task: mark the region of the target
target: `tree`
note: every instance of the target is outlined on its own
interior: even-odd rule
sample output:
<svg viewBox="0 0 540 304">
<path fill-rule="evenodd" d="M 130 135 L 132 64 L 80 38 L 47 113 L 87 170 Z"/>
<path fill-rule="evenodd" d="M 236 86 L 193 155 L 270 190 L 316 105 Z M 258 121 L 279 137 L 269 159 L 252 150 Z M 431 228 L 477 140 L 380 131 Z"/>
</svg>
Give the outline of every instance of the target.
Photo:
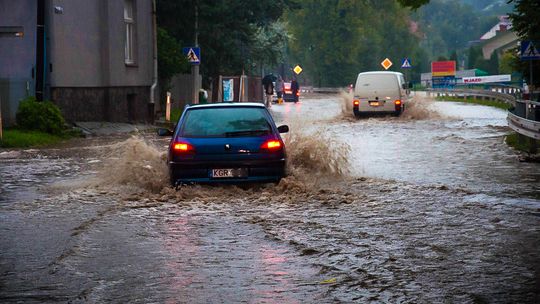
<svg viewBox="0 0 540 304">
<path fill-rule="evenodd" d="M 467 69 L 473 69 L 477 68 L 476 64 L 478 59 L 483 59 L 482 57 L 482 53 L 481 48 L 473 46 L 474 47 L 470 47 L 468 51 L 467 65 Z"/>
<path fill-rule="evenodd" d="M 398 0 L 398 2 L 402 5 L 406 7 L 409 7 L 413 9 L 417 9 L 423 5 L 424 5 L 430 2 L 430 0 Z"/>
<path fill-rule="evenodd" d="M 503 53 L 500 59 L 499 64 L 499 72 L 502 74 L 511 74 L 516 71 L 514 67 L 516 62 L 519 62 L 519 58 L 516 55 L 516 51 L 514 48 Z"/>
<path fill-rule="evenodd" d="M 277 21 L 266 26 L 257 28 L 253 43 L 251 47 L 247 61 L 253 66 L 257 66 L 257 63 L 268 66 L 274 66 L 283 61 L 287 52 L 288 42 L 292 37 L 289 33 L 284 22 Z"/>
<path fill-rule="evenodd" d="M 512 21 L 513 28 L 517 33 L 519 37 L 525 38 L 529 40 L 540 40 L 540 2 L 537 0 L 509 0 L 510 3 L 515 3 L 515 7 L 514 12 L 509 15 Z"/>
<path fill-rule="evenodd" d="M 540 41 L 540 2 L 537 0 L 509 0 L 510 3 L 515 3 L 515 7 L 514 12 L 510 15 L 513 25 L 513 27 L 522 41 Z M 530 69 L 533 68 L 533 75 L 540 75 L 540 60 L 535 60 L 531 62 L 521 62 L 519 69 L 522 73 L 525 79 L 530 79 Z M 540 77 L 536 77 L 533 80 L 535 86 L 540 87 Z"/>
<path fill-rule="evenodd" d="M 317 0 L 303 0 L 299 2 L 303 8 L 286 14 L 285 19 L 290 26 L 290 30 L 293 38 L 290 42 L 291 56 L 304 67 L 305 75 L 317 86 L 343 86 L 355 81 L 357 74 L 361 71 L 382 69 L 380 63 L 388 56 L 394 63 L 390 70 L 400 71 L 401 59 L 410 58 L 415 65 L 420 65 L 423 59 L 416 56 L 425 54 L 418 51 L 419 38 L 416 34 L 411 32 L 410 10 L 402 7 L 395 0 L 382 0 L 374 2 L 346 0 L 325 1 Z"/>
<path fill-rule="evenodd" d="M 175 75 L 189 70 L 189 65 L 182 51 L 182 47 L 180 45 L 174 38 L 169 35 L 165 29 L 158 27 L 157 32 L 158 56 L 158 75 L 160 82 L 163 91 L 167 91 L 170 86 L 170 80 Z"/>
<path fill-rule="evenodd" d="M 157 20 L 159 25 L 164 28 L 177 40 L 183 42 L 183 46 L 193 46 L 195 42 L 195 16 L 197 11 L 198 29 L 198 43 L 201 48 L 201 72 L 203 76 L 203 81 L 207 82 L 221 74 L 240 74 L 244 68 L 254 61 L 250 57 L 258 47 L 262 33 L 272 32 L 273 27 L 286 9 L 294 9 L 298 6 L 295 0 L 266 0 L 250 1 L 234 0 L 226 1 L 204 0 L 157 0 Z M 279 50 L 265 50 L 267 57 L 279 58 L 279 54 L 273 53 Z M 266 38 L 278 38 L 268 36 Z"/>
<path fill-rule="evenodd" d="M 422 42 L 422 46 L 426 48 L 432 58 L 443 55 L 448 57 L 451 50 L 459 50 L 467 47 L 468 43 L 477 39 L 491 27 L 498 22 L 497 18 L 493 16 L 485 16 L 481 14 L 471 6 L 458 1 L 433 0 L 427 5 L 419 9 L 413 14 L 413 18 L 418 24 L 425 38 Z"/>
<path fill-rule="evenodd" d="M 457 52 L 455 49 L 451 54 L 449 60 L 458 62 L 458 57 Z"/>
</svg>

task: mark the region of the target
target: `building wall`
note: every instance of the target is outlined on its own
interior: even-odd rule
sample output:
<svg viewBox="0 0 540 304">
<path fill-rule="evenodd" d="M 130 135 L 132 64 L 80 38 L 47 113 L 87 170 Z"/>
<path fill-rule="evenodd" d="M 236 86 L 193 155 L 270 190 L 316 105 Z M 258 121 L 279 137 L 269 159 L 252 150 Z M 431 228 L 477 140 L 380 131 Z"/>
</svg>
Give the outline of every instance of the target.
<svg viewBox="0 0 540 304">
<path fill-rule="evenodd" d="M 482 50 L 484 59 L 489 59 L 495 50 L 502 48 L 501 51 L 505 51 L 509 49 L 517 46 L 517 42 L 519 39 L 516 34 L 512 31 L 506 31 L 504 32 L 499 32 L 499 34 L 483 43 Z"/>
<path fill-rule="evenodd" d="M 124 59 L 125 38 L 124 9 L 124 0 L 95 0 L 91 1 L 83 0 L 49 0 L 48 11 L 48 21 L 50 41 L 50 63 L 54 69 L 50 75 L 50 87 L 88 87 L 111 86 L 150 86 L 152 75 L 152 0 L 135 0 L 136 54 L 134 65 L 126 65 Z M 64 13 L 60 14 L 54 12 L 54 6 L 62 7 Z"/>
<path fill-rule="evenodd" d="M 32 72 L 35 65 L 36 53 L 36 34 L 37 12 L 37 0 L 20 0 L 16 1 L 8 0 L 0 0 L 0 27 L 8 27 L 19 26 L 23 28 L 24 32 L 24 37 L 15 37 L 0 34 L 0 94 L 1 110 L 4 126 L 15 124 L 15 116 L 20 100 L 30 95 L 34 95 L 34 80 Z"/>
<path fill-rule="evenodd" d="M 124 0 L 49 0 L 47 7 L 47 21 L 50 41 L 49 46 L 50 88 L 52 100 L 61 107 L 68 121 L 77 121 L 105 120 L 112 121 L 146 121 L 151 119 L 148 115 L 149 89 L 152 83 L 152 57 L 153 53 L 152 38 L 152 0 L 133 0 L 135 7 L 135 64 L 125 64 L 125 43 Z M 133 111 L 127 104 L 135 104 L 137 108 Z M 55 7 L 62 7 L 62 13 L 55 12 Z M 131 94 L 136 94 L 135 100 Z"/>
<path fill-rule="evenodd" d="M 35 53 L 37 13 L 37 2 L 34 0 L 20 0 L 16 1 L 6 0 L 0 0 L 0 27 L 9 26 L 22 26 L 24 30 L 24 35 L 22 38 L 16 37 L 8 37 L 0 36 L 0 78 L 23 79 L 32 79 L 32 69 L 35 63 Z"/>
<path fill-rule="evenodd" d="M 147 121 L 148 111 L 149 89 L 145 86 L 130 86 L 128 87 L 110 87 L 106 88 L 102 87 L 71 87 L 51 88 L 51 97 L 60 108 L 64 116 L 70 121 L 103 121 L 126 122 L 136 122 Z"/>
</svg>

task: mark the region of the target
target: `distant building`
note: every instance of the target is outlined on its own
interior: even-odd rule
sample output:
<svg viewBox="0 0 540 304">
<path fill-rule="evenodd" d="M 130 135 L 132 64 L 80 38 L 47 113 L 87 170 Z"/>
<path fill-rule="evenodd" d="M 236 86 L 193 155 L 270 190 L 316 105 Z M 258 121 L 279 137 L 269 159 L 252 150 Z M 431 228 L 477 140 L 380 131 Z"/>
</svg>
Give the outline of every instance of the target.
<svg viewBox="0 0 540 304">
<path fill-rule="evenodd" d="M 515 32 L 512 29 L 512 24 L 508 16 L 499 16 L 499 22 L 490 29 L 490 30 L 480 37 L 479 43 L 482 48 L 483 58 L 488 60 L 492 56 L 493 52 L 497 51 L 500 55 L 506 51 L 517 46 L 517 43 L 519 39 Z"/>
<path fill-rule="evenodd" d="M 72 121 L 107 121 L 130 122 L 151 120 L 154 114 L 149 111 L 150 89 L 152 82 L 153 69 L 152 60 L 153 55 L 152 0 L 75 0 L 63 1 L 41 0 L 0 0 L 0 95 L 4 120 L 12 124 L 19 100 L 27 96 L 34 95 L 40 99 L 50 99 L 60 107 L 67 120 Z"/>
<path fill-rule="evenodd" d="M 480 37 L 480 40 L 486 40 L 490 39 L 494 37 L 500 32 L 504 32 L 512 29 L 512 24 L 509 18 L 509 16 L 499 16 L 499 22 L 495 25 L 487 32 Z"/>
</svg>

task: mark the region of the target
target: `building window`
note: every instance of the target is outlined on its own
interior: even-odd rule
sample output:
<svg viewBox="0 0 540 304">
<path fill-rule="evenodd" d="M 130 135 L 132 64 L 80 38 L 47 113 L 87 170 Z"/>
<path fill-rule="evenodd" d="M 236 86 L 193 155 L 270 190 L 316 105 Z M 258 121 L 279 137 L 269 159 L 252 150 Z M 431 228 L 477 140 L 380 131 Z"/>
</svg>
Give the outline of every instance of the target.
<svg viewBox="0 0 540 304">
<path fill-rule="evenodd" d="M 134 6 L 134 0 L 124 0 L 124 18 L 126 38 L 125 41 L 125 64 L 134 64 L 135 62 L 134 54 L 135 40 L 135 29 Z"/>
</svg>

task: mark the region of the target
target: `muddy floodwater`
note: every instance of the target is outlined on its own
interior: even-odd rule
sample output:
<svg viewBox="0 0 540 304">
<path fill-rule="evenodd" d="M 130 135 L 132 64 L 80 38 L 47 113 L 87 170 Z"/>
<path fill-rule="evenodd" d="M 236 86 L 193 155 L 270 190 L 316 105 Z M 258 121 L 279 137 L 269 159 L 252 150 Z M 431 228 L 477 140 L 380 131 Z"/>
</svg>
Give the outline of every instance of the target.
<svg viewBox="0 0 540 304">
<path fill-rule="evenodd" d="M 271 110 L 278 124 L 288 124 L 292 131 L 284 136 L 289 159 L 288 176 L 277 185 L 231 186 L 187 186 L 177 190 L 169 188 L 164 155 L 168 140 L 149 133 L 79 139 L 51 148 L 0 151 L 0 303 L 540 303 L 540 164 L 520 162 L 520 155 L 504 144 L 504 136 L 509 133 L 505 112 L 494 108 L 450 102 L 433 102 L 418 93 L 402 117 L 376 117 L 358 120 L 352 117 L 347 94 L 305 96 L 299 104 L 274 105 Z"/>
</svg>

